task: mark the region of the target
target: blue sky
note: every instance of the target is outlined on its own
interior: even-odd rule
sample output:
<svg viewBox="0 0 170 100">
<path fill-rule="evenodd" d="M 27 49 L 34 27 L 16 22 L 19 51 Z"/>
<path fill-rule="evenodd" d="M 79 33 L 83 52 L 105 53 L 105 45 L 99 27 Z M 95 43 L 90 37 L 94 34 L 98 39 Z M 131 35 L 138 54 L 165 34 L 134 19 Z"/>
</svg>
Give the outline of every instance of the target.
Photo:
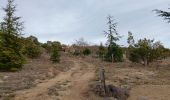
<svg viewBox="0 0 170 100">
<path fill-rule="evenodd" d="M 48 40 L 53 40 L 59 41 L 63 43 L 68 44 L 74 43 L 75 40 L 83 37 L 87 41 L 94 44 L 98 44 L 101 42 L 105 43 L 106 39 L 103 33 L 104 30 L 107 30 L 107 20 L 106 18 L 108 14 L 112 15 L 118 23 L 117 29 L 120 35 L 124 36 L 119 42 L 120 45 L 127 45 L 126 41 L 127 37 L 128 31 L 132 32 L 136 40 L 144 37 L 161 41 L 165 46 L 170 48 L 170 40 L 169 42 L 170 34 L 170 23 L 167 23 L 155 14 L 152 10 L 157 9 L 167 10 L 170 6 L 170 1 L 168 0 L 109 0 L 14 0 L 17 5 L 17 11 L 16 15 L 21 16 L 25 27 L 24 32 L 26 36 L 33 35 L 39 38 L 39 41 L 44 42 Z M 0 7 L 5 7 L 7 0 L 0 0 Z M 2 10 L 0 10 L 0 20 L 2 20 L 4 14 Z"/>
</svg>

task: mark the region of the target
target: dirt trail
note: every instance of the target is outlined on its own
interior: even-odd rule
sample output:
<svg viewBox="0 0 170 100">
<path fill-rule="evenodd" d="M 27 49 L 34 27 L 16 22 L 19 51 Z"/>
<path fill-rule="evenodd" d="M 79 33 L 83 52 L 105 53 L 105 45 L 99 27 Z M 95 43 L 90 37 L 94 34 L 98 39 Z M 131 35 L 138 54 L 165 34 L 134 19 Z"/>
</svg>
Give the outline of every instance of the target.
<svg viewBox="0 0 170 100">
<path fill-rule="evenodd" d="M 81 100 L 85 99 L 83 95 L 85 94 L 88 88 L 88 85 L 89 81 L 93 79 L 95 75 L 95 73 L 94 66 L 86 62 L 78 60 L 77 62 L 77 60 L 72 62 L 74 62 L 74 67 L 70 69 L 70 70 L 66 72 L 62 72 L 54 78 L 46 81 L 46 82 L 41 83 L 37 85 L 37 86 L 27 90 L 23 90 L 16 92 L 16 95 L 15 100 L 54 100 L 48 97 L 43 97 L 48 94 L 48 92 L 49 88 L 54 86 L 59 83 L 61 84 L 62 83 L 67 82 L 68 86 L 69 85 L 65 90 L 61 91 L 59 91 L 60 96 L 59 94 L 58 98 L 62 100 Z M 56 100 L 56 98 L 54 99 Z"/>
</svg>

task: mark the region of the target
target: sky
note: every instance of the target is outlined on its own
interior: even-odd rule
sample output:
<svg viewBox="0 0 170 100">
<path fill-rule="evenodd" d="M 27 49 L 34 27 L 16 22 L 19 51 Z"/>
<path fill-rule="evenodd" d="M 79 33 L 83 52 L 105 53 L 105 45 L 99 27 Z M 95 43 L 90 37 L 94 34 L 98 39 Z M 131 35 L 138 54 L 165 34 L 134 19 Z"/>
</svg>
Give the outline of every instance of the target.
<svg viewBox="0 0 170 100">
<path fill-rule="evenodd" d="M 165 47 L 170 48 L 170 24 L 163 20 L 163 18 L 157 16 L 153 11 L 155 9 L 159 9 L 168 11 L 168 9 L 170 6 L 170 1 L 168 0 L 110 0 L 14 0 L 17 5 L 17 10 L 16 15 L 22 17 L 22 21 L 24 21 L 24 26 L 25 28 L 23 32 L 26 36 L 32 35 L 38 37 L 40 42 L 45 42 L 49 40 L 54 41 L 59 41 L 64 44 L 71 44 L 80 38 L 84 38 L 87 41 L 92 44 L 100 44 L 100 42 L 106 43 L 106 38 L 103 31 L 107 31 L 107 16 L 110 15 L 114 16 L 115 22 L 119 23 L 117 27 L 118 32 L 122 37 L 118 43 L 121 45 L 127 46 L 127 41 L 128 31 L 131 31 L 133 33 L 135 40 L 143 38 L 155 39 L 157 41 L 161 41 Z M 5 7 L 8 0 L 0 0 L 0 8 Z M 1 22 L 5 14 L 1 8 L 0 12 L 0 20 Z"/>
</svg>

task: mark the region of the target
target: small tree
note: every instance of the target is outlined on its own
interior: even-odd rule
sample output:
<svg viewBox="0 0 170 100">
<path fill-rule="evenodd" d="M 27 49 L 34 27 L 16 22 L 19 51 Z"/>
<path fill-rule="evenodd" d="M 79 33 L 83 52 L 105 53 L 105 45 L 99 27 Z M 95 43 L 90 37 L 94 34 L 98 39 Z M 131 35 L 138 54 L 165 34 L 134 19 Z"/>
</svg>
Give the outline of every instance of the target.
<svg viewBox="0 0 170 100">
<path fill-rule="evenodd" d="M 100 45 L 98 49 L 97 54 L 98 54 L 100 58 L 104 59 L 105 53 L 106 55 L 106 50 L 102 43 L 100 43 Z"/>
<path fill-rule="evenodd" d="M 86 47 L 88 46 L 88 42 L 83 39 L 85 38 L 80 38 L 77 40 L 75 40 L 75 43 L 71 46 L 74 47 L 75 51 L 74 50 L 73 55 L 78 56 L 83 55 L 86 51 Z M 84 52 L 84 50 L 85 50 L 85 51 Z M 85 55 L 86 55 L 86 54 L 85 53 Z"/>
<path fill-rule="evenodd" d="M 75 45 L 80 46 L 78 47 L 83 47 L 88 46 L 87 40 L 86 42 L 84 39 L 85 38 L 81 38 L 77 40 L 76 39 Z"/>
<path fill-rule="evenodd" d="M 57 48 L 59 50 L 63 49 L 62 48 L 61 43 L 57 41 L 53 41 L 51 46 L 53 47 L 51 48 Z"/>
<path fill-rule="evenodd" d="M 61 50 L 62 48 L 61 43 L 57 41 L 52 41 L 54 42 L 50 41 L 47 41 L 47 43 L 42 44 L 42 47 L 46 49 L 47 53 L 51 53 L 53 48 L 54 47 L 59 49 L 57 50 Z"/>
<path fill-rule="evenodd" d="M 137 59 L 133 59 L 135 58 L 139 58 L 136 56 L 139 56 L 135 53 L 134 49 L 135 50 L 134 48 L 135 44 L 135 42 L 132 32 L 129 31 L 128 33 L 128 37 L 127 42 L 129 44 L 128 51 L 125 52 L 128 53 L 128 55 L 126 56 L 128 56 L 131 61 L 136 62 L 139 60 Z M 131 56 L 129 57 L 129 53 Z"/>
<path fill-rule="evenodd" d="M 60 56 L 58 48 L 54 47 L 52 50 L 52 53 L 50 59 L 53 63 L 59 63 L 60 61 Z"/>
<path fill-rule="evenodd" d="M 123 57 L 123 53 L 121 48 L 116 43 L 121 37 L 119 35 L 116 28 L 117 27 L 117 23 L 114 22 L 113 17 L 109 15 L 107 18 L 108 20 L 108 31 L 109 32 L 105 31 L 105 34 L 108 40 L 107 41 L 108 49 L 105 57 L 107 61 L 113 61 L 113 60 L 117 62 L 120 61 L 122 61 Z"/>
<path fill-rule="evenodd" d="M 50 60 L 54 63 L 59 63 L 60 61 L 60 56 L 59 51 L 62 49 L 61 44 L 60 42 L 56 41 L 53 42 L 49 41 L 48 40 L 47 45 L 50 49 L 51 57 L 50 55 Z"/>
<path fill-rule="evenodd" d="M 163 47 L 161 43 L 159 42 L 154 42 L 154 40 L 152 40 L 144 38 L 145 39 L 140 39 L 134 46 L 132 50 L 131 48 L 129 52 L 130 52 L 129 56 L 131 57 L 129 57 L 131 61 L 136 62 L 144 62 L 145 67 L 146 66 L 150 64 L 149 63 L 160 58 L 161 60 L 162 56 L 162 49 Z"/>
</svg>

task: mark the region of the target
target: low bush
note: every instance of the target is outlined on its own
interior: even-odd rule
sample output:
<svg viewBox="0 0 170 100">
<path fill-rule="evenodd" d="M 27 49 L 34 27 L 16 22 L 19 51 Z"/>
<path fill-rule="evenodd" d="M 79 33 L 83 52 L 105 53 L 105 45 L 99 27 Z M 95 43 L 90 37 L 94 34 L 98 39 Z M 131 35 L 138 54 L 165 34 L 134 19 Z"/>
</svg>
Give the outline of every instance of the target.
<svg viewBox="0 0 170 100">
<path fill-rule="evenodd" d="M 90 55 L 91 54 L 91 50 L 87 48 L 86 47 L 83 51 L 83 55 Z"/>
<path fill-rule="evenodd" d="M 23 49 L 23 55 L 24 53 L 27 57 L 32 58 L 36 58 L 40 56 L 42 52 L 41 49 L 41 47 L 40 46 L 33 43 L 34 42 L 28 41 L 30 42 L 26 44 Z"/>
<path fill-rule="evenodd" d="M 105 60 L 111 62 L 113 60 L 115 62 L 119 62 L 123 61 L 123 52 L 121 48 L 116 44 L 113 44 L 109 46 L 106 53 L 105 58 Z"/>
<path fill-rule="evenodd" d="M 50 60 L 54 63 L 59 63 L 60 61 L 60 57 L 59 50 L 56 48 L 55 47 L 52 51 L 52 53 L 50 57 Z"/>
<path fill-rule="evenodd" d="M 37 38 L 35 36 L 34 39 L 32 35 L 32 38 L 30 38 L 31 36 L 27 38 L 22 38 L 22 43 L 23 43 L 22 47 L 23 45 L 22 52 L 25 56 L 26 56 L 30 58 L 37 58 L 41 55 L 42 51 L 42 47 L 37 43 L 39 43 Z M 35 41 L 36 39 L 36 43 Z"/>
</svg>

